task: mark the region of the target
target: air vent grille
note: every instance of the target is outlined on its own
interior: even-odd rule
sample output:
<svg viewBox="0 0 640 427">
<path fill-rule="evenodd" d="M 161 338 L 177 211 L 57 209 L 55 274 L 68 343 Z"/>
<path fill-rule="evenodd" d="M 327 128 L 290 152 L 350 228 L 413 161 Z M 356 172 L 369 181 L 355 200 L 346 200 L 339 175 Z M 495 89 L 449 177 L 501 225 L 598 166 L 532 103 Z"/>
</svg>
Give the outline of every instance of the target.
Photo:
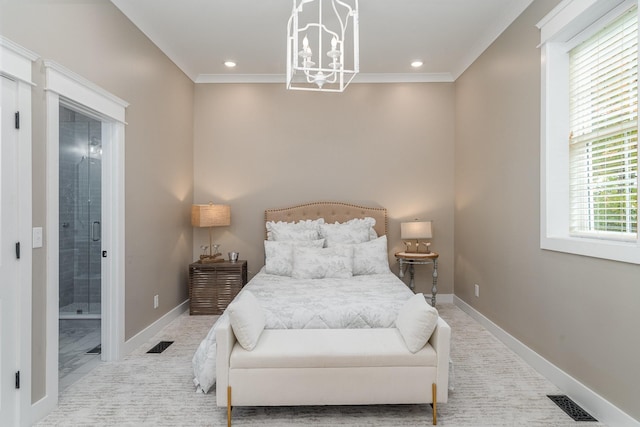
<svg viewBox="0 0 640 427">
<path fill-rule="evenodd" d="M 566 395 L 546 395 L 575 421 L 598 421 L 588 413 Z"/>
<path fill-rule="evenodd" d="M 161 353 L 165 350 L 172 344 L 173 344 L 173 341 L 161 341 L 149 350 L 147 353 L 154 353 L 156 354 Z"/>
<path fill-rule="evenodd" d="M 86 354 L 101 354 L 101 346 L 100 344 L 95 347 L 87 351 Z"/>
</svg>

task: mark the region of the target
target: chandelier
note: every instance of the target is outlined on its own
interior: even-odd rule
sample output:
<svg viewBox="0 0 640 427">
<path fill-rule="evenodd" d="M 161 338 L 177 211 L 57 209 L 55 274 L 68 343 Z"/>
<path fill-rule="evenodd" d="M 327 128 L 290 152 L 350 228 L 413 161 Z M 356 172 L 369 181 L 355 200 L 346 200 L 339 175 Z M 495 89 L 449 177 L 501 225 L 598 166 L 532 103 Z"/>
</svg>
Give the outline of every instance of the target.
<svg viewBox="0 0 640 427">
<path fill-rule="evenodd" d="M 286 88 L 293 90 L 301 90 L 342 92 L 359 71 L 359 45 L 358 0 L 293 0 L 293 10 L 288 22 Z"/>
</svg>

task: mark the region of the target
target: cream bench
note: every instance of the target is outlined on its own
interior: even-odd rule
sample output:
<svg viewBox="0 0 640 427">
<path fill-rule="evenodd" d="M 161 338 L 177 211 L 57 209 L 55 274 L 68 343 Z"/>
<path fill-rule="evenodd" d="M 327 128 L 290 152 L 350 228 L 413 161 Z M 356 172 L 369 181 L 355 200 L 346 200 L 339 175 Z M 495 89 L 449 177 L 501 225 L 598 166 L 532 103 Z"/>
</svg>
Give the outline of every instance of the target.
<svg viewBox="0 0 640 427">
<path fill-rule="evenodd" d="M 433 403 L 433 425 L 437 423 L 437 403 L 446 403 L 448 396 L 448 374 L 451 328 L 440 317 L 434 332 L 425 346 L 414 354 L 409 351 L 397 328 L 379 329 L 338 329 L 264 330 L 255 348 L 251 351 L 244 350 L 236 340 L 228 320 L 219 322 L 216 328 L 217 354 L 216 359 L 217 391 L 217 406 L 227 406 L 228 425 L 231 426 L 231 406 L 351 405 L 368 404 L 410 404 Z"/>
</svg>

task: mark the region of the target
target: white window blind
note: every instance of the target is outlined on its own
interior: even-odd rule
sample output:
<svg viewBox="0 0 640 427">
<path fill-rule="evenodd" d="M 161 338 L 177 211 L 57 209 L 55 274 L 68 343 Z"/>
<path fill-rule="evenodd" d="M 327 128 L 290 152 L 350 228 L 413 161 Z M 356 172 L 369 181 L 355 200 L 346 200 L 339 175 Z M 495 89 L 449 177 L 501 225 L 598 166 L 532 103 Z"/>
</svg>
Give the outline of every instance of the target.
<svg viewBox="0 0 640 427">
<path fill-rule="evenodd" d="M 569 52 L 570 106 L 570 235 L 617 240 L 636 240 L 638 224 L 638 180 L 637 176 L 638 156 L 638 90 L 637 81 L 638 39 L 637 8 L 633 8 Z"/>
</svg>

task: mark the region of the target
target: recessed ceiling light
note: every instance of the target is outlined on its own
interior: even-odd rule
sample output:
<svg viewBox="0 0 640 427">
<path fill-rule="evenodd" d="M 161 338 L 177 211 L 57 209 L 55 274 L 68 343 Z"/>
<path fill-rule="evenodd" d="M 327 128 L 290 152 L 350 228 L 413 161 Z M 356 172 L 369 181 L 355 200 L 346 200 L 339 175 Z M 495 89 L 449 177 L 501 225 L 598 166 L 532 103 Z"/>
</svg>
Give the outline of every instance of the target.
<svg viewBox="0 0 640 427">
<path fill-rule="evenodd" d="M 229 68 L 232 68 L 236 66 L 236 62 L 229 60 L 228 60 L 224 62 L 224 65 Z"/>
<path fill-rule="evenodd" d="M 423 65 L 423 61 L 419 60 L 416 60 L 411 63 L 411 65 L 412 67 L 417 68 L 421 67 Z"/>
</svg>

